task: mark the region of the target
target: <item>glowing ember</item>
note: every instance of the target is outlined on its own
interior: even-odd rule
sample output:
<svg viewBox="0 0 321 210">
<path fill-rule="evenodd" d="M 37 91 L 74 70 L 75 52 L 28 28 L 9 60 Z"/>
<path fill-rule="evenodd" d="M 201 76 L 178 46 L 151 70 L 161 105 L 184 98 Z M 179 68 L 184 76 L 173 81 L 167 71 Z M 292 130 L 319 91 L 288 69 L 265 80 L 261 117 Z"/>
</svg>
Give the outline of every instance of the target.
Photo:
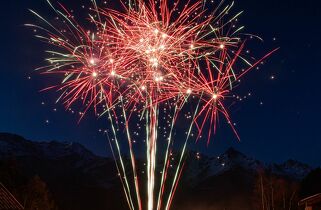
<svg viewBox="0 0 321 210">
<path fill-rule="evenodd" d="M 217 9 L 213 12 L 205 10 L 207 1 L 195 1 L 196 3 L 177 1 L 173 4 L 166 0 L 131 0 L 119 10 L 99 8 L 94 0 L 89 16 L 91 27 L 83 28 L 71 12 L 59 3 L 55 4 L 48 2 L 58 15 L 57 21 L 62 20 L 57 24 L 51 23 L 32 10 L 30 11 L 47 25 L 41 26 L 26 24 L 36 29 L 43 29 L 43 34 L 37 34 L 37 37 L 48 42 L 53 47 L 49 51 L 49 65 L 38 69 L 50 74 L 62 75 L 62 83 L 55 86 L 61 93 L 58 101 L 62 101 L 68 109 L 79 100 L 84 106 L 84 111 L 78 113 L 82 118 L 91 106 L 98 116 L 106 115 L 110 123 L 110 128 L 107 134 L 111 134 L 110 144 L 114 155 L 116 164 L 128 205 L 131 210 L 157 210 L 170 208 L 185 162 L 184 156 L 188 141 L 192 138 L 198 139 L 206 132 L 208 142 L 215 131 L 219 115 L 224 117 L 238 138 L 224 99 L 234 90 L 234 83 L 238 83 L 241 77 L 258 65 L 275 50 L 258 60 L 254 60 L 252 56 L 244 55 L 245 38 L 237 36 L 244 27 L 234 27 L 235 21 L 241 13 L 228 17 L 233 4 Z M 186 126 L 186 139 L 181 142 L 181 149 L 174 160 L 173 153 L 173 133 L 178 118 L 184 118 L 185 122 L 177 131 Z M 136 164 L 134 144 L 139 144 L 139 138 L 146 147 L 146 162 L 144 170 L 138 171 Z M 121 149 L 124 142 L 118 139 L 127 139 L 130 161 L 130 168 L 125 163 Z M 140 180 L 146 181 L 147 191 L 147 202 L 142 202 Z M 192 103 L 193 111 L 185 112 L 185 107 Z M 165 148 L 163 156 L 158 148 L 159 143 Z M 161 166 L 161 173 L 155 170 Z M 158 162 L 165 163 L 157 167 Z M 162 158 L 161 162 L 156 158 Z"/>
</svg>

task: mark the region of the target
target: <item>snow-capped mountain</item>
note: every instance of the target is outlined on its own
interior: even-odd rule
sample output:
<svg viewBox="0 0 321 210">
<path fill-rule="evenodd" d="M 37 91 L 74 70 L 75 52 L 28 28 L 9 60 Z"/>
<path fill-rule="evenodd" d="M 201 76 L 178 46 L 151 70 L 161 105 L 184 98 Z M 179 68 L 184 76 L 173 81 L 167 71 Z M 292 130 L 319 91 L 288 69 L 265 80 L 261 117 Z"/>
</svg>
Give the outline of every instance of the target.
<svg viewBox="0 0 321 210">
<path fill-rule="evenodd" d="M 55 141 L 47 142 L 35 142 L 27 140 L 20 136 L 12 134 L 4 133 L 0 133 L 0 157 L 4 158 L 9 157 L 13 155 L 16 157 L 30 156 L 42 156 L 51 159 L 57 159 L 65 157 L 72 155 L 79 155 L 84 159 L 89 160 L 95 158 L 95 155 L 88 150 L 80 144 L 71 142 L 70 143 L 66 142 L 59 142 Z"/>
<path fill-rule="evenodd" d="M 119 179 L 118 174 L 115 168 L 114 161 L 110 158 L 101 157 L 94 154 L 78 143 L 62 142 L 55 141 L 47 142 L 36 142 L 27 140 L 20 136 L 4 133 L 0 133 L 0 167 L 3 167 L 12 160 L 24 176 L 31 177 L 38 174 L 48 185 L 55 196 L 59 205 L 63 210 L 108 209 L 112 209 L 117 210 L 126 208 L 126 203 L 118 202 L 126 200 L 120 198 L 123 194 Z M 219 205 L 223 201 L 230 204 L 237 202 L 239 206 L 245 207 L 240 209 L 249 209 L 249 201 L 245 199 L 251 198 L 251 193 L 256 175 L 259 171 L 264 171 L 271 174 L 288 178 L 292 180 L 299 180 L 306 176 L 313 168 L 307 165 L 294 160 L 289 160 L 281 164 L 271 163 L 265 163 L 250 157 L 232 148 L 230 148 L 222 154 L 216 157 L 211 157 L 191 151 L 187 152 L 187 158 L 180 186 L 184 186 L 178 194 L 183 194 L 189 198 L 191 202 L 197 201 L 203 204 L 204 200 L 203 196 L 210 196 L 217 199 L 210 200 Z M 178 197 L 177 199 L 179 204 L 186 202 Z M 183 206 L 174 209 L 187 209 L 185 203 Z M 144 162 L 138 160 L 138 165 L 143 165 Z M 139 173 L 141 179 L 144 173 Z"/>
<path fill-rule="evenodd" d="M 12 134 L 0 133 L 0 159 L 3 159 L 11 157 L 37 157 L 42 159 L 55 160 L 68 159 L 73 160 L 72 166 L 89 172 L 96 167 L 99 167 L 107 163 L 110 164 L 112 160 L 110 159 L 97 156 L 78 143 L 68 142 L 59 142 L 55 141 L 47 142 L 35 142 L 27 140 L 20 136 Z M 247 156 L 233 148 L 229 148 L 226 152 L 216 157 L 210 157 L 192 151 L 188 154 L 189 158 L 187 165 L 188 176 L 192 178 L 201 174 L 204 177 L 216 176 L 230 170 L 237 168 L 241 168 L 252 172 L 256 172 L 262 170 L 266 170 L 274 174 L 291 177 L 297 179 L 301 179 L 313 169 L 309 165 L 293 160 L 289 160 L 281 164 L 273 163 L 266 163 Z"/>
<path fill-rule="evenodd" d="M 312 169 L 312 167 L 308 165 L 295 160 L 290 159 L 285 162 L 280 164 L 270 164 L 268 168 L 270 169 L 273 174 L 281 175 L 286 176 L 292 177 L 300 180 L 301 179 L 305 177 Z"/>
<path fill-rule="evenodd" d="M 28 173 L 33 174 L 40 174 L 49 179 L 52 179 L 63 176 L 68 170 L 70 174 L 75 173 L 80 176 L 84 176 L 86 179 L 90 177 L 90 183 L 95 185 L 98 183 L 103 187 L 109 187 L 115 179 L 115 175 L 116 173 L 113 166 L 113 160 L 97 156 L 78 143 L 53 141 L 49 142 L 35 142 L 27 140 L 20 136 L 6 133 L 0 133 L 0 160 L 4 160 L 14 158 L 19 163 L 20 167 Z"/>
<path fill-rule="evenodd" d="M 249 157 L 233 148 L 230 148 L 222 154 L 216 157 L 210 157 L 193 152 L 190 152 L 189 156 L 189 160 L 187 162 L 189 166 L 187 170 L 189 171 L 189 178 L 192 178 L 196 176 L 200 176 L 204 178 L 219 175 L 231 170 L 240 168 L 249 172 L 257 173 L 263 170 L 272 174 L 291 178 L 299 180 L 306 176 L 313 168 L 308 165 L 291 159 L 283 163 L 278 164 L 276 163 L 265 163 L 259 160 Z"/>
</svg>

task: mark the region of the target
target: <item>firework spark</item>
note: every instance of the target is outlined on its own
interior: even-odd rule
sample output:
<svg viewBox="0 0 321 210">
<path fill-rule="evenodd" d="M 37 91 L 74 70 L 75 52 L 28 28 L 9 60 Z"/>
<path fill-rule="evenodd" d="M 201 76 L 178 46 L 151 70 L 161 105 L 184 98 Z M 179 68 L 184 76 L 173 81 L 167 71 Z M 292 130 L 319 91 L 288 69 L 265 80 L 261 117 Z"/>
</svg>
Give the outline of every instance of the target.
<svg viewBox="0 0 321 210">
<path fill-rule="evenodd" d="M 67 108 L 80 101 L 84 109 L 82 117 L 90 107 L 94 107 L 95 113 L 100 116 L 106 115 L 110 123 L 112 138 L 108 137 L 117 168 L 130 209 L 169 210 L 185 163 L 184 158 L 189 140 L 193 137 L 197 140 L 207 132 L 207 144 L 212 134 L 216 132 L 219 116 L 223 116 L 239 139 L 224 100 L 231 96 L 235 83 L 274 51 L 256 61 L 243 53 L 247 35 L 241 36 L 242 27 L 236 27 L 237 19 L 242 12 L 231 15 L 233 3 L 224 7 L 223 1 L 212 10 L 206 1 L 171 2 L 166 0 L 129 0 L 128 4 L 120 2 L 121 8 L 100 8 L 95 0 L 90 8 L 88 24 L 79 24 L 73 13 L 60 3 L 54 4 L 47 0 L 48 3 L 58 16 L 54 22 L 48 21 L 39 14 L 31 10 L 44 24 L 42 25 L 26 24 L 43 32 L 35 36 L 53 46 L 48 51 L 50 57 L 46 59 L 50 64 L 39 69 L 42 73 L 60 75 L 62 79 L 61 84 L 52 86 L 45 89 L 56 88 L 61 94 L 57 101 L 62 101 Z M 172 168 L 174 148 L 174 133 L 178 120 L 183 117 L 188 122 L 186 128 L 186 138 L 181 144 L 181 149 L 177 154 L 176 167 Z M 138 138 L 144 142 L 146 162 L 144 170 L 139 166 L 135 152 L 135 143 Z M 121 139 L 127 139 L 130 162 L 130 170 L 126 166 Z M 146 181 L 146 191 L 141 188 L 140 180 Z M 147 174 L 145 179 L 140 177 L 142 169 Z M 146 196 L 146 203 L 142 200 Z"/>
</svg>

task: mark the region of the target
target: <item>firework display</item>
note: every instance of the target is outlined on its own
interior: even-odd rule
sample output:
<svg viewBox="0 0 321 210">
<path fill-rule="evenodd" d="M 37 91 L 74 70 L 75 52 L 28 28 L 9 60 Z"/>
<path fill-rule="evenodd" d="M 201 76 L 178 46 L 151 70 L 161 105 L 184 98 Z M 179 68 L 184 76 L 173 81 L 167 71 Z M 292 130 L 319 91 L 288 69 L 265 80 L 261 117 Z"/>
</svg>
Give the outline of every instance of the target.
<svg viewBox="0 0 321 210">
<path fill-rule="evenodd" d="M 216 5 L 205 0 L 194 1 L 140 0 L 118 1 L 119 8 L 110 6 L 108 1 L 99 7 L 96 1 L 92 0 L 87 20 L 79 22 L 73 11 L 68 9 L 63 4 L 47 1 L 58 17 L 51 21 L 32 10 L 30 11 L 40 19 L 41 24 L 25 24 L 35 29 L 36 37 L 51 45 L 47 60 L 49 64 L 38 69 L 41 73 L 61 76 L 61 83 L 47 88 L 56 90 L 61 93 L 57 101 L 61 101 L 67 108 L 77 103 L 84 109 L 80 118 L 92 107 L 98 117 L 107 116 L 109 124 L 108 137 L 129 209 L 169 210 L 185 163 L 185 153 L 189 140 L 199 140 L 204 135 L 208 144 L 216 130 L 219 117 L 224 117 L 238 138 L 239 138 L 225 103 L 227 98 L 233 98 L 234 85 L 239 83 L 240 78 L 268 57 L 274 50 L 259 59 L 255 59 L 245 51 L 246 41 L 256 36 L 241 33 L 244 27 L 237 27 L 238 18 L 242 12 L 233 14 L 233 3 L 227 4 L 220 2 Z M 175 138 L 175 132 L 181 132 L 184 139 Z"/>
</svg>

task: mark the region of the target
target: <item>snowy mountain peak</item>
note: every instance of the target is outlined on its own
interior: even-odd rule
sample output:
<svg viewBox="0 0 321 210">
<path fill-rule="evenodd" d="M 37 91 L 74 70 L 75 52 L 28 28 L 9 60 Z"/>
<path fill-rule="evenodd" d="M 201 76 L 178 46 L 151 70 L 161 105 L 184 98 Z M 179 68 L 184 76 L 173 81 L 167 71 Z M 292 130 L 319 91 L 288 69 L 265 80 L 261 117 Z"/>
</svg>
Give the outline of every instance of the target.
<svg viewBox="0 0 321 210">
<path fill-rule="evenodd" d="M 309 173 L 312 169 L 312 167 L 298 161 L 293 160 L 289 160 L 281 164 L 269 163 L 265 163 L 256 159 L 249 157 L 232 147 L 231 147 L 220 155 L 216 157 L 208 157 L 194 152 L 190 152 L 190 159 L 188 162 L 189 167 L 188 169 L 191 174 L 190 177 L 197 177 L 200 173 L 204 177 L 216 176 L 232 170 L 237 170 L 241 169 L 247 171 L 251 173 L 256 173 L 260 171 L 265 171 L 277 175 L 290 177 L 296 179 L 301 179 Z"/>
<path fill-rule="evenodd" d="M 4 133 L 0 133 L 0 157 L 4 158 L 14 156 L 39 156 L 51 159 L 57 159 L 68 156 L 72 156 L 76 155 L 82 157 L 82 159 L 92 159 L 96 157 L 93 153 L 86 149 L 85 147 L 78 143 L 62 142 L 55 141 L 45 142 L 36 142 L 27 140 L 20 136 L 14 134 Z"/>
<path fill-rule="evenodd" d="M 307 165 L 294 160 L 289 160 L 283 163 L 279 164 L 272 163 L 268 164 L 250 157 L 231 147 L 217 157 L 209 157 L 196 152 L 190 151 L 188 155 L 189 159 L 187 162 L 188 177 L 196 177 L 202 174 L 202 177 L 216 176 L 228 171 L 241 169 L 253 173 L 263 170 L 278 175 L 291 177 L 297 179 L 301 179 L 313 169 Z M 42 159 L 44 158 L 50 160 L 63 160 L 72 161 L 75 167 L 85 168 L 85 170 L 90 170 L 98 165 L 104 164 L 104 158 L 95 155 L 79 143 L 61 142 L 56 141 L 46 142 L 35 142 L 27 140 L 20 136 L 6 133 L 0 133 L 0 159 L 3 159 L 13 157 L 34 157 Z"/>
<path fill-rule="evenodd" d="M 222 155 L 227 157 L 231 159 L 234 158 L 232 159 L 241 158 L 246 158 L 246 156 L 244 154 L 232 147 L 231 147 L 227 149 Z"/>
<path fill-rule="evenodd" d="M 276 174 L 292 177 L 296 178 L 297 179 L 301 179 L 309 173 L 312 169 L 312 167 L 308 165 L 295 160 L 290 159 L 280 164 L 271 164 L 270 167 L 272 172 Z"/>
</svg>

